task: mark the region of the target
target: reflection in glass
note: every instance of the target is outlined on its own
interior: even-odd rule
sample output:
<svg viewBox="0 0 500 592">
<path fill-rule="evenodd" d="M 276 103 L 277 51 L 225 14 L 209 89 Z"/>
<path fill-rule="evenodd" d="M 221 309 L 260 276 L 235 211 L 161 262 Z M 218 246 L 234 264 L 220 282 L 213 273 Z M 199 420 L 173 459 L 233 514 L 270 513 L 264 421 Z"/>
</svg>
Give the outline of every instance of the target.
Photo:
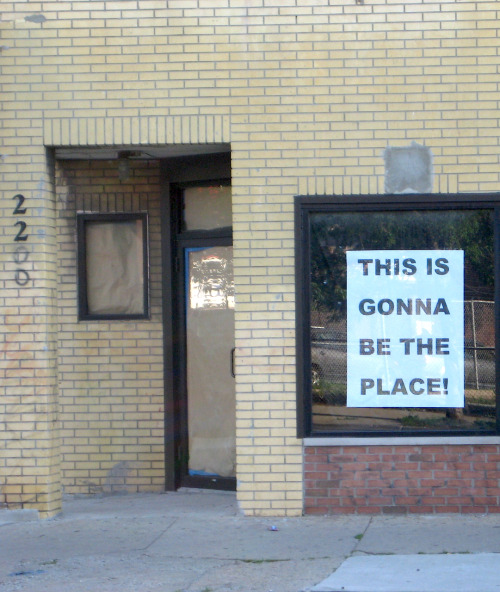
<svg viewBox="0 0 500 592">
<path fill-rule="evenodd" d="M 428 211 L 315 213 L 310 215 L 310 307 L 312 410 L 313 431 L 318 432 L 360 431 L 364 432 L 383 431 L 486 431 L 494 429 L 495 413 L 494 254 L 492 213 L 488 210 L 458 210 Z M 346 407 L 347 357 L 346 300 L 348 296 L 346 286 L 346 250 L 406 249 L 411 250 L 463 249 L 465 254 L 464 303 L 465 331 L 465 407 L 461 409 L 398 409 L 378 408 L 355 409 Z"/>
<path fill-rule="evenodd" d="M 206 255 L 205 250 L 202 252 L 190 251 L 190 272 L 189 305 L 191 309 L 206 308 L 229 308 L 234 309 L 234 285 L 232 259 L 228 259 L 217 254 L 212 254 Z"/>
<path fill-rule="evenodd" d="M 232 272 L 232 246 L 218 246 L 214 247 L 186 249 L 188 301 L 186 324 L 189 455 L 189 472 L 193 475 L 214 475 L 232 478 L 235 474 L 235 391 L 233 370 L 234 327 L 234 290 Z"/>
</svg>

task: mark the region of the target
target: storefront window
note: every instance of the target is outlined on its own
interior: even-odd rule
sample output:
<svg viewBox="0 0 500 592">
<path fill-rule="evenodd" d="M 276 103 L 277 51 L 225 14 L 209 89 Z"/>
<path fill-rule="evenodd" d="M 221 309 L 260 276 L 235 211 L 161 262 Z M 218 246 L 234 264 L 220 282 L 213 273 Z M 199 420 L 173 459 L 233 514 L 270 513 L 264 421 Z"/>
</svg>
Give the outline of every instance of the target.
<svg viewBox="0 0 500 592">
<path fill-rule="evenodd" d="M 496 433 L 495 287 L 494 208 L 434 207 L 393 205 L 387 209 L 367 204 L 360 208 L 328 207 L 327 199 L 316 209 L 304 197 L 299 214 L 304 232 L 297 249 L 303 288 L 299 287 L 302 317 L 298 329 L 299 381 L 303 399 L 304 435 L 439 433 Z"/>
</svg>

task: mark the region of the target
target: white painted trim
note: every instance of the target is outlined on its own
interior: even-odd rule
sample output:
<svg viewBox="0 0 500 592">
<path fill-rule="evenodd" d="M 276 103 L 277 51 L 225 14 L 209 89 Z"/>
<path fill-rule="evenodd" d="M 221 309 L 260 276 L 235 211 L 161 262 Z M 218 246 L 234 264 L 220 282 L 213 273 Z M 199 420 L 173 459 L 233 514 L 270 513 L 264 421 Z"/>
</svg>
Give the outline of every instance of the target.
<svg viewBox="0 0 500 592">
<path fill-rule="evenodd" d="M 342 438 L 338 437 L 333 437 L 303 438 L 303 446 L 314 446 L 318 447 L 327 446 L 400 446 L 452 445 L 477 445 L 500 444 L 500 436 L 450 436 L 440 437 L 436 436 L 414 437 L 361 437 L 357 438 L 351 437 Z"/>
</svg>

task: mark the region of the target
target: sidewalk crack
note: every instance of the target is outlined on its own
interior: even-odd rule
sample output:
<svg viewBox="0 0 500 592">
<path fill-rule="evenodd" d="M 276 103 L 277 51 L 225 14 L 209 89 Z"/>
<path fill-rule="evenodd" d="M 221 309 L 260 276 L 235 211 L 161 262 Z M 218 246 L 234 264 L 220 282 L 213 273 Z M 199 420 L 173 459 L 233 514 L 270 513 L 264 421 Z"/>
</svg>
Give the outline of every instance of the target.
<svg viewBox="0 0 500 592">
<path fill-rule="evenodd" d="M 148 551 L 153 545 L 165 535 L 178 520 L 176 517 L 171 523 L 152 540 L 144 547 L 137 550 L 140 551 L 144 553 Z"/>
<path fill-rule="evenodd" d="M 357 541 L 352 550 L 350 555 L 352 556 L 354 553 L 359 552 L 364 552 L 359 550 L 358 548 L 361 543 L 366 533 L 372 524 L 373 518 L 371 515 L 366 526 L 361 534 L 357 535 L 356 536 L 355 538 Z"/>
</svg>

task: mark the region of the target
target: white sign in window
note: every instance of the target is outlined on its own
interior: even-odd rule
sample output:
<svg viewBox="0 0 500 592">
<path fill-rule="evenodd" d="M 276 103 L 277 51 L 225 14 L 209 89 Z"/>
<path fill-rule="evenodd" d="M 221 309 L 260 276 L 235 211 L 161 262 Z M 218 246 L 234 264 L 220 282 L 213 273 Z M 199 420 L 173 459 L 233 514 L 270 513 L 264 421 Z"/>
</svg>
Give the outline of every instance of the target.
<svg viewBox="0 0 500 592">
<path fill-rule="evenodd" d="M 443 407 L 462 408 L 464 404 L 464 255 L 462 250 L 373 250 L 371 251 L 347 251 L 347 407 L 415 407 L 424 408 Z"/>
</svg>

